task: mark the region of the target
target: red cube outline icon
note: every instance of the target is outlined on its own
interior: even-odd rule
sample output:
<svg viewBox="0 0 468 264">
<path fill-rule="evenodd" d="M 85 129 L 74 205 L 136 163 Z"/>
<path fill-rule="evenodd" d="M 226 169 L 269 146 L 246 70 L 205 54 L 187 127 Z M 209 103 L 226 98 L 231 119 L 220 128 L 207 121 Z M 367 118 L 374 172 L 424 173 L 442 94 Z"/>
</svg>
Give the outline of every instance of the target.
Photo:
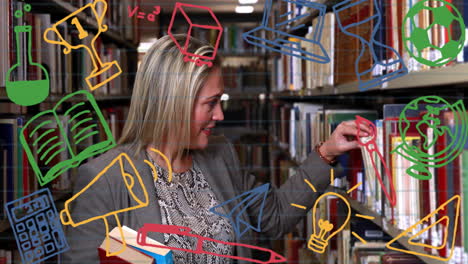
<svg viewBox="0 0 468 264">
<path fill-rule="evenodd" d="M 212 67 L 213 63 L 212 62 L 216 56 L 220 42 L 223 31 L 223 28 L 211 8 L 202 6 L 177 2 L 175 5 L 170 23 L 168 29 L 168 34 L 177 46 L 180 51 L 185 55 L 184 62 L 190 61 L 195 62 L 197 66 L 201 66 L 205 63 L 208 67 Z M 188 51 L 188 45 L 190 42 L 191 34 L 193 27 L 197 27 L 205 29 L 215 29 L 219 31 L 214 48 L 213 56 L 203 56 L 192 53 Z M 180 44 L 174 37 L 171 31 L 173 26 L 174 21 L 178 11 L 184 16 L 186 20 L 190 25 L 187 33 L 188 37 L 185 42 L 183 48 Z M 216 26 L 195 24 L 192 22 L 188 15 L 183 9 L 183 7 L 189 7 L 207 10 L 210 14 L 213 19 L 216 23 Z M 196 61 L 190 57 L 197 57 Z"/>
</svg>

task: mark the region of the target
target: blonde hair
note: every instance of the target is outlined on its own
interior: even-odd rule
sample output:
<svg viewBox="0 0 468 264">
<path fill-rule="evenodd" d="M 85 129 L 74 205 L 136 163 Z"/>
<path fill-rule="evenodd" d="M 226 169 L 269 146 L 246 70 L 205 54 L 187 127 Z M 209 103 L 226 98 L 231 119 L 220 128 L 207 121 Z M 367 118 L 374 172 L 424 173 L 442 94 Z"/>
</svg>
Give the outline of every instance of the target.
<svg viewBox="0 0 468 264">
<path fill-rule="evenodd" d="M 219 58 L 214 59 L 212 68 L 205 65 L 197 66 L 195 62 L 184 62 L 184 55 L 178 48 L 174 41 L 168 36 L 164 36 L 155 42 L 143 58 L 136 75 L 128 116 L 118 144 L 130 144 L 136 155 L 151 143 L 159 150 L 165 144 L 177 144 L 175 158 L 180 158 L 190 145 L 190 121 L 192 117 L 192 112 L 196 96 L 212 70 L 221 66 Z M 211 57 L 214 51 L 213 47 L 201 41 L 191 37 L 187 49 L 192 54 Z M 187 39 L 186 34 L 173 35 L 176 40 L 182 47 Z"/>
</svg>

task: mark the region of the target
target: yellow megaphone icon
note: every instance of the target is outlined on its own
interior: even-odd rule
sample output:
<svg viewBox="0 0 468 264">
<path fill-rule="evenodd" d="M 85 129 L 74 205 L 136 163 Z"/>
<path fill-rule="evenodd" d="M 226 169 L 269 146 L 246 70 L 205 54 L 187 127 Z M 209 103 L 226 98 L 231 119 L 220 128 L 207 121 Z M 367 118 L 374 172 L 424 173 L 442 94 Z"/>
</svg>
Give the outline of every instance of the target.
<svg viewBox="0 0 468 264">
<path fill-rule="evenodd" d="M 106 167 L 86 186 L 72 197 L 65 202 L 64 208 L 60 213 L 61 222 L 65 225 L 69 225 L 76 227 L 101 218 L 104 222 L 106 227 L 106 256 L 114 256 L 119 254 L 125 250 L 126 246 L 125 240 L 122 232 L 122 228 L 117 214 L 120 213 L 144 207 L 149 204 L 149 197 L 140 175 L 133 163 L 127 154 L 123 153 L 119 155 Z M 86 193 L 101 192 L 103 191 L 98 188 L 99 184 L 94 185 L 97 181 L 104 180 L 104 176 L 108 170 L 114 166 L 118 166 L 119 175 L 110 175 L 113 177 L 118 177 L 124 182 L 130 197 L 132 197 L 136 205 L 134 206 L 123 208 L 108 212 L 96 212 L 96 216 L 89 218 L 81 219 L 80 212 L 70 213 L 71 204 L 76 201 L 87 196 Z M 123 246 L 119 251 L 110 253 L 109 248 L 109 229 L 107 217 L 115 217 L 116 222 L 121 234 Z M 126 165 L 130 165 L 126 167 L 132 169 L 132 174 L 127 173 L 124 169 Z M 143 197 L 138 197 L 135 192 L 143 194 Z"/>
</svg>

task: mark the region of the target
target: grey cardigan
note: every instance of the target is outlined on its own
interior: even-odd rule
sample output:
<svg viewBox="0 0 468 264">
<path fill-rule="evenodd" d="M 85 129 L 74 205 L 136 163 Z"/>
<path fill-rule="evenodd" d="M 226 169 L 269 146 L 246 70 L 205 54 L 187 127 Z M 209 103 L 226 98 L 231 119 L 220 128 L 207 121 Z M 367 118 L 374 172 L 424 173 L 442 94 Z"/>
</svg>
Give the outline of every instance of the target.
<svg viewBox="0 0 468 264">
<path fill-rule="evenodd" d="M 293 203 L 303 205 L 310 209 L 320 194 L 328 187 L 331 167 L 321 160 L 317 153 L 312 153 L 296 170 L 296 174 L 288 179 L 280 188 L 270 187 L 263 211 L 261 222 L 261 232 L 267 235 L 272 239 L 279 239 L 286 233 L 290 232 L 300 219 L 307 211 L 289 205 Z M 255 187 L 255 180 L 254 176 L 242 172 L 237 155 L 233 146 L 224 136 L 211 136 L 208 147 L 199 151 L 194 151 L 194 159 L 212 188 L 217 198 L 221 202 L 231 199 L 238 195 Z M 138 158 L 134 158 L 132 149 L 127 145 L 121 145 L 79 167 L 77 179 L 74 188 L 74 193 L 80 191 L 114 159 L 121 153 L 126 153 L 130 157 L 141 176 L 149 196 L 149 206 L 118 214 L 120 223 L 136 230 L 140 228 L 146 223 L 162 224 L 159 205 L 155 198 L 155 191 L 151 169 L 144 161 L 146 156 L 142 150 Z M 125 184 L 118 175 L 121 173 L 117 166 L 112 166 L 99 180 L 73 203 L 72 217 L 76 217 L 79 221 L 120 209 L 135 205 L 128 192 Z M 66 236 L 71 249 L 64 253 L 64 263 L 100 263 L 97 249 L 105 238 L 105 222 L 99 219 L 76 227 L 66 226 Z M 254 203 L 248 210 L 249 217 L 245 215 L 243 220 L 255 225 L 259 211 L 260 203 Z M 237 238 L 237 243 L 252 244 L 252 232 L 246 232 L 241 239 Z M 237 247 L 237 255 L 245 257 L 251 257 L 251 251 Z M 117 225 L 114 217 L 108 217 L 109 231 Z M 150 236 L 160 242 L 164 241 L 161 233 L 151 233 Z M 303 179 L 308 179 L 315 187 L 318 192 L 314 194 Z M 124 167 L 126 172 L 132 173 L 133 169 L 127 163 Z M 231 211 L 233 203 L 228 203 L 226 210 Z M 135 193 L 138 197 L 142 197 L 142 193 Z"/>
</svg>

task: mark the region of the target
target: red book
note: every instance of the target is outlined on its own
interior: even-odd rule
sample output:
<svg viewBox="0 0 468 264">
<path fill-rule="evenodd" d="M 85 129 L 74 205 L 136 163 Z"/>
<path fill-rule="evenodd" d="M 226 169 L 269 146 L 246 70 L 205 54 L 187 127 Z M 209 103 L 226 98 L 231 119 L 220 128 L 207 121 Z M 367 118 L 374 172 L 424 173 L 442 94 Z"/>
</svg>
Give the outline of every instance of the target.
<svg viewBox="0 0 468 264">
<path fill-rule="evenodd" d="M 303 240 L 294 239 L 294 238 L 287 241 L 287 258 L 288 264 L 294 264 L 299 263 L 299 249 L 303 247 L 301 246 L 304 244 Z"/>
<path fill-rule="evenodd" d="M 127 263 L 132 263 L 121 258 L 117 255 L 118 256 L 111 256 L 107 257 L 106 254 L 106 250 L 101 248 L 98 248 L 98 252 L 100 261 L 101 264 L 106 263 L 104 264 L 108 264 Z"/>
<path fill-rule="evenodd" d="M 397 32 L 398 40 L 398 45 L 399 46 L 395 47 L 399 54 L 403 54 L 404 50 L 404 48 L 402 36 L 403 17 L 404 7 L 403 5 L 406 4 L 405 1 L 398 1 L 396 2 L 397 6 L 397 28 L 395 29 L 398 33 Z M 400 69 L 403 65 L 404 64 L 400 64 Z"/>
<path fill-rule="evenodd" d="M 141 264 L 155 264 L 154 258 L 151 257 L 139 251 L 128 245 L 126 247 L 124 251 L 115 256 L 107 256 L 106 251 L 106 238 L 97 250 L 99 255 L 100 263 L 103 264 L 122 264 L 126 263 Z M 110 237 L 109 242 L 109 252 L 117 252 L 121 249 L 123 245 L 120 241 Z"/>
</svg>

